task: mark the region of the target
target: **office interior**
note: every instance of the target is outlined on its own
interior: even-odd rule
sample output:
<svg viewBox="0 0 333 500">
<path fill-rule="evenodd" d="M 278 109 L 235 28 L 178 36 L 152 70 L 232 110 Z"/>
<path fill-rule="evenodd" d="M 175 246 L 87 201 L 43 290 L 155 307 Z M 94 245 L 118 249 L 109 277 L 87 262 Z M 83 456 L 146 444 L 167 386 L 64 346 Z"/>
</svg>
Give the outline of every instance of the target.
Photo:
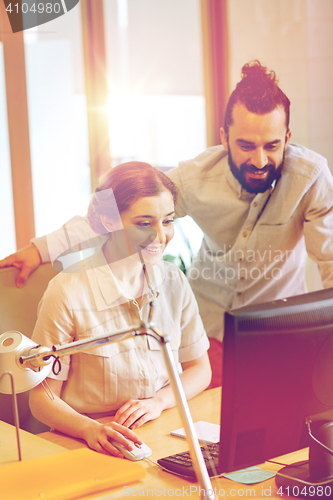
<svg viewBox="0 0 333 500">
<path fill-rule="evenodd" d="M 71 11 L 53 21 L 12 35 L 3 5 L 1 12 L 2 25 L 0 62 L 1 134 L 1 213 L 7 215 L 0 220 L 1 238 L 0 259 L 26 245 L 33 236 L 41 236 L 59 227 L 76 214 L 85 214 L 89 197 L 102 173 L 110 166 L 135 158 L 160 167 L 175 167 L 179 161 L 195 157 L 207 147 L 220 143 L 219 130 L 227 97 L 240 78 L 240 69 L 245 62 L 256 59 L 276 71 L 282 88 L 291 100 L 291 116 L 292 140 L 318 152 L 327 158 L 331 170 L 333 165 L 332 134 L 333 129 L 332 62 L 332 28 L 333 8 L 330 0 L 279 0 L 275 2 L 260 0 L 177 1 L 129 0 L 81 1 Z M 200 232 L 191 221 L 186 221 L 184 229 L 194 253 L 200 245 Z M 181 250 L 187 263 L 191 257 L 180 236 L 176 238 L 169 250 L 175 255 Z M 320 288 L 320 280 L 313 265 L 309 262 L 309 290 Z"/>
<path fill-rule="evenodd" d="M 292 142 L 299 143 L 323 155 L 333 173 L 333 51 L 333 2 L 328 0 L 80 0 L 74 8 L 51 22 L 12 34 L 3 1 L 0 6 L 0 201 L 1 259 L 28 244 L 33 237 L 49 233 L 77 214 L 84 215 L 91 195 L 100 177 L 108 168 L 132 159 L 148 162 L 161 169 L 174 168 L 180 161 L 195 157 L 206 148 L 220 143 L 220 129 L 228 96 L 239 80 L 241 67 L 247 62 L 257 59 L 276 72 L 282 89 L 291 101 Z M 179 225 L 177 236 L 168 251 L 177 259 L 180 254 L 187 264 L 200 246 L 201 232 L 187 216 Z M 321 289 L 321 281 L 315 265 L 309 259 L 307 273 L 308 291 Z"/>
</svg>

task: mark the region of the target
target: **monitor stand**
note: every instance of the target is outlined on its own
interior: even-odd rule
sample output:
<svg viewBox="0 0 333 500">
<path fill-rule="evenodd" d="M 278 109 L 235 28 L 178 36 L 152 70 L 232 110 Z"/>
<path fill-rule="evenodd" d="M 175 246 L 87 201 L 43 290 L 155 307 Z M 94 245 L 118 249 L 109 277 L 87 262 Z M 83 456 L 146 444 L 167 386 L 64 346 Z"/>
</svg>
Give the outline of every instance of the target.
<svg viewBox="0 0 333 500">
<path fill-rule="evenodd" d="M 313 435 L 310 426 L 311 422 L 308 423 L 309 430 L 309 434 L 312 439 L 309 450 L 309 460 L 292 464 L 281 469 L 276 476 L 276 482 L 281 489 L 280 492 L 297 498 L 328 499 L 333 499 L 333 422 L 323 421 L 319 421 L 314 424 L 315 431 Z"/>
</svg>

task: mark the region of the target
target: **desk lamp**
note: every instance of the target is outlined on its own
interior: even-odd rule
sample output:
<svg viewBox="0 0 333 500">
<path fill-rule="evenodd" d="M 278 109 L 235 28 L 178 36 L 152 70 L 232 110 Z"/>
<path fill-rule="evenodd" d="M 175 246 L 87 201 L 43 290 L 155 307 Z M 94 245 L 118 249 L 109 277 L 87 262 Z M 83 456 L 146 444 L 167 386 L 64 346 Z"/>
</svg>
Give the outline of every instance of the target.
<svg viewBox="0 0 333 500">
<path fill-rule="evenodd" d="M 201 498 L 205 499 L 214 500 L 215 496 L 201 451 L 188 405 L 170 345 L 170 337 L 164 335 L 156 326 L 152 319 L 154 303 L 151 301 L 148 322 L 142 322 L 127 329 L 119 330 L 111 334 L 106 334 L 83 340 L 76 341 L 63 345 L 56 345 L 51 348 L 44 346 L 39 346 L 34 342 L 20 333 L 13 331 L 0 335 L 0 392 L 8 394 L 12 392 L 17 416 L 16 392 L 25 392 L 43 382 L 51 370 L 53 364 L 57 366 L 61 370 L 60 357 L 87 350 L 101 345 L 119 341 L 135 336 L 142 335 L 152 336 L 161 344 L 161 348 L 168 372 L 170 381 L 185 429 L 196 476 L 200 486 Z M 18 428 L 18 418 L 15 418 L 18 439 L 19 457 L 21 459 Z M 8 374 L 12 384 L 5 380 L 4 374 Z"/>
<path fill-rule="evenodd" d="M 28 368 L 24 368 L 19 361 L 19 356 L 27 354 L 38 345 L 37 344 L 17 331 L 10 331 L 0 335 L 0 393 L 8 394 L 12 394 L 12 402 L 16 431 L 19 461 L 22 461 L 19 431 L 19 420 L 17 400 L 16 394 L 27 391 L 43 382 L 51 370 L 52 366 L 52 360 L 51 356 L 42 368 L 32 370 Z M 50 349 L 45 348 L 47 352 Z"/>
</svg>

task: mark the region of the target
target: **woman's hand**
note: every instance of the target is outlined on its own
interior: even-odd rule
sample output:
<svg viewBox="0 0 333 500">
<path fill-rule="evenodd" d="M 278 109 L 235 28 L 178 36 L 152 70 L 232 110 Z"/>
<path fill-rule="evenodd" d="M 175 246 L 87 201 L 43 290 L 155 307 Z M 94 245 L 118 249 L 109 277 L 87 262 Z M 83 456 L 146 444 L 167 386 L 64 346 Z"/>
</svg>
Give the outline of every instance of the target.
<svg viewBox="0 0 333 500">
<path fill-rule="evenodd" d="M 49 378 L 47 378 L 48 384 L 53 395 L 53 399 L 50 398 L 41 384 L 30 390 L 29 398 L 30 408 L 33 414 L 37 419 L 58 431 L 86 441 L 89 447 L 98 452 L 107 452 L 115 456 L 123 457 L 123 454 L 109 442 L 109 439 L 116 440 L 129 450 L 133 449 L 133 446 L 127 439 L 142 445 L 142 440 L 132 431 L 116 422 L 111 422 L 106 424 L 102 424 L 84 415 L 77 412 L 64 401 L 60 397 L 63 381 Z"/>
<path fill-rule="evenodd" d="M 19 269 L 20 272 L 16 279 L 16 286 L 20 288 L 24 285 L 29 276 L 41 263 L 41 258 L 38 250 L 36 246 L 31 244 L 13 254 L 0 261 L 0 268 L 8 267 L 13 266 Z"/>
<path fill-rule="evenodd" d="M 84 433 L 83 436 L 89 447 L 98 452 L 106 451 L 111 454 L 118 457 L 123 457 L 123 454 L 109 442 L 109 438 L 115 440 L 123 445 L 126 449 L 131 450 L 133 449 L 133 445 L 125 438 L 127 438 L 136 443 L 142 444 L 142 441 L 134 432 L 114 421 L 107 424 L 101 424 L 95 421 L 91 421 Z"/>
<path fill-rule="evenodd" d="M 141 426 L 145 423 L 158 417 L 159 417 L 164 408 L 162 402 L 155 397 L 153 398 L 138 400 L 131 399 L 119 408 L 115 416 L 114 421 L 128 428 L 135 429 Z"/>
<path fill-rule="evenodd" d="M 138 400 L 131 399 L 119 408 L 115 416 L 114 421 L 128 428 L 135 429 L 141 426 L 145 423 L 160 416 L 161 412 L 166 409 L 175 406 L 176 403 L 174 393 L 169 383 L 157 391 L 154 397 L 146 399 Z M 200 357 L 191 361 L 182 363 L 183 372 L 180 376 L 186 397 L 188 399 L 192 398 L 203 390 L 209 385 L 211 378 L 211 369 L 207 352 Z"/>
</svg>

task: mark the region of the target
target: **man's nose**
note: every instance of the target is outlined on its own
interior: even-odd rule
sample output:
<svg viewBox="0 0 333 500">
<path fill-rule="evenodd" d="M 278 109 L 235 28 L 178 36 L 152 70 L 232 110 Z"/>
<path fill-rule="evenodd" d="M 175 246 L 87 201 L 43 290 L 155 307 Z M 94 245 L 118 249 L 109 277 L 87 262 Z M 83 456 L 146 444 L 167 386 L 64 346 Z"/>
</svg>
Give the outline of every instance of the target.
<svg viewBox="0 0 333 500">
<path fill-rule="evenodd" d="M 266 154 L 263 148 L 257 148 L 253 153 L 252 157 L 251 158 L 251 162 L 256 168 L 260 169 L 264 168 L 267 164 L 268 163 L 268 159 Z"/>
</svg>

